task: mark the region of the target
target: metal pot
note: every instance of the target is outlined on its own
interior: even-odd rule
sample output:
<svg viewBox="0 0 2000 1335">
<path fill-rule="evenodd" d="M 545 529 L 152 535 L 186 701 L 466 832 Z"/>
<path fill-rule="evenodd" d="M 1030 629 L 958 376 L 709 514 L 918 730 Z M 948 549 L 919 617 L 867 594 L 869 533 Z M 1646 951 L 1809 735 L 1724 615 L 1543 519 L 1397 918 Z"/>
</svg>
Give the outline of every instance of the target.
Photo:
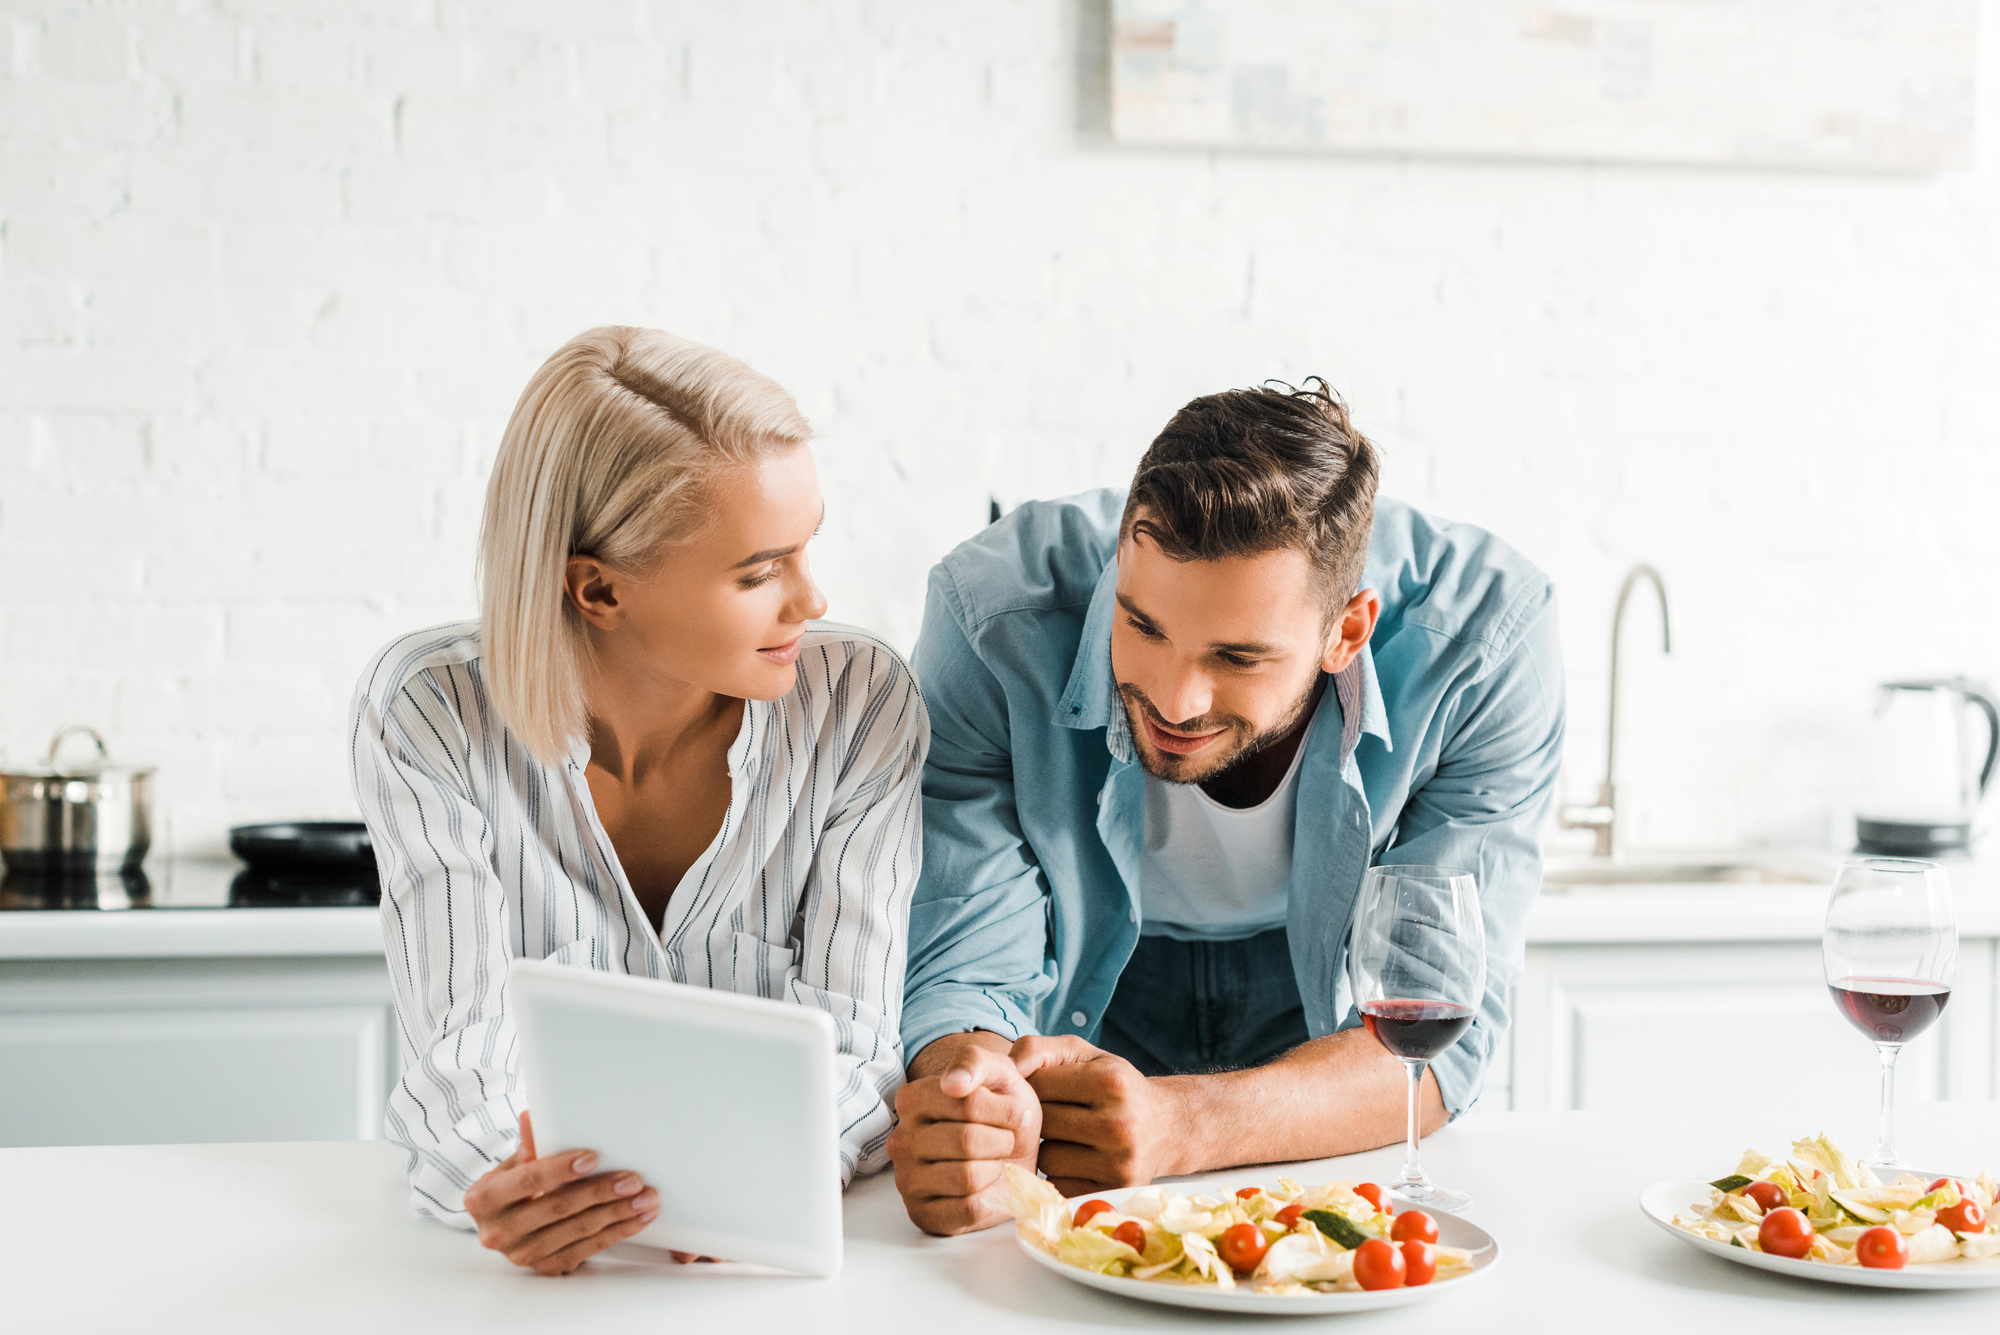
<svg viewBox="0 0 2000 1335">
<path fill-rule="evenodd" d="M 59 730 L 50 743 L 46 763 L 31 769 L 0 771 L 0 856 L 10 873 L 36 875 L 117 872 L 137 867 L 150 846 L 152 768 L 112 764 L 103 737 L 92 727 L 71 724 Z M 81 734 L 96 743 L 96 760 L 74 765 L 59 759 L 64 742 Z"/>
</svg>

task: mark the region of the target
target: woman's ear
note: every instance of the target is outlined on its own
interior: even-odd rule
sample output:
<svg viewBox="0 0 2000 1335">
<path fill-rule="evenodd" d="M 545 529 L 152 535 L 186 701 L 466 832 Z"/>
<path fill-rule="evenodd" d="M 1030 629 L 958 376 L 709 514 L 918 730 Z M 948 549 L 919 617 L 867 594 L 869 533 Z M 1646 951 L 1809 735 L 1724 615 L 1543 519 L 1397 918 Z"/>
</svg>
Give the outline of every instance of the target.
<svg viewBox="0 0 2000 1335">
<path fill-rule="evenodd" d="M 1380 597 L 1373 589 L 1365 589 L 1358 592 L 1347 604 L 1336 627 L 1335 635 L 1322 662 L 1322 669 L 1331 674 L 1344 670 L 1366 645 L 1371 637 L 1380 613 Z"/>
<path fill-rule="evenodd" d="M 615 629 L 622 620 L 623 608 L 617 597 L 616 582 L 618 577 L 611 567 L 593 556 L 573 555 L 568 558 L 565 573 L 565 593 L 588 623 L 604 630 Z"/>
</svg>

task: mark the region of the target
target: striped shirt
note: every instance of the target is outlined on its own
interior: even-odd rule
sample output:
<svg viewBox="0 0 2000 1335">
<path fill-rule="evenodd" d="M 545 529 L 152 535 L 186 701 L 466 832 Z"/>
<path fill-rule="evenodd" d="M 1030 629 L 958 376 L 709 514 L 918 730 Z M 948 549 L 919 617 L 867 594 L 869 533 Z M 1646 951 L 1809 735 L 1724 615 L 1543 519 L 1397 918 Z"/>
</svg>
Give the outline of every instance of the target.
<svg viewBox="0 0 2000 1335">
<path fill-rule="evenodd" d="M 392 642 L 371 661 L 355 690 L 350 731 L 353 782 L 378 860 L 386 953 L 396 999 L 404 1070 L 385 1111 L 386 1137 L 408 1150 L 413 1203 L 419 1211 L 469 1229 L 463 1192 L 514 1149 L 523 1097 L 518 1047 L 504 985 L 511 958 L 540 958 L 816 1006 L 834 1017 L 842 1181 L 884 1167 L 894 1091 L 903 1078 L 900 1039 L 908 908 L 921 860 L 920 778 L 929 742 L 929 717 L 911 672 L 892 648 L 858 630 L 819 622 L 804 636 L 794 689 L 778 701 L 747 700 L 740 732 L 726 754 L 732 792 L 720 831 L 669 899 L 661 932 L 652 931 L 597 816 L 586 779 L 587 742 L 553 767 L 532 756 L 497 718 L 484 680 L 476 621 L 420 631 Z"/>
</svg>

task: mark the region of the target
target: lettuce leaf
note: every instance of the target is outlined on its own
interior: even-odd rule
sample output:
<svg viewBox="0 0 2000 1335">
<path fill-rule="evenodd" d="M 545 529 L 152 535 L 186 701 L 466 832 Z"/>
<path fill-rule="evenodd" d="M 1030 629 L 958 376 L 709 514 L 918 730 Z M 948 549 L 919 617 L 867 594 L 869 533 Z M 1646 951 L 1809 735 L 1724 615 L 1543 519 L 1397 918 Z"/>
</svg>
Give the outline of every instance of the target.
<svg viewBox="0 0 2000 1335">
<path fill-rule="evenodd" d="M 1858 1188 L 1864 1185 L 1861 1166 L 1856 1159 L 1838 1146 L 1826 1134 L 1822 1133 L 1816 1138 L 1796 1140 L 1791 1147 L 1794 1161 L 1831 1174 L 1839 1188 Z"/>
<path fill-rule="evenodd" d="M 1102 1232 L 1091 1228 L 1073 1229 L 1063 1234 L 1056 1247 L 1056 1257 L 1060 1262 L 1100 1273 L 1124 1273 L 1124 1269 L 1140 1263 L 1142 1259 L 1138 1251 Z"/>
<path fill-rule="evenodd" d="M 1200 1233 L 1183 1233 L 1180 1238 L 1186 1254 L 1198 1272 L 1205 1278 L 1212 1278 L 1221 1289 L 1233 1289 L 1235 1285 L 1234 1274 L 1230 1267 L 1222 1261 L 1212 1242 Z"/>
<path fill-rule="evenodd" d="M 1064 1206 L 1065 1201 L 1062 1195 L 1050 1182 L 1009 1162 L 1004 1169 L 1005 1196 L 1010 1213 L 1017 1221 L 1025 1219 L 1038 1219 L 1044 1206 L 1049 1205 Z"/>
<path fill-rule="evenodd" d="M 1321 1235 L 1314 1231 L 1288 1234 L 1272 1243 L 1257 1272 L 1258 1277 L 1274 1282 L 1334 1282 L 1344 1279 L 1352 1272 L 1353 1254 L 1329 1245 Z"/>
<path fill-rule="evenodd" d="M 1959 1255 L 1959 1240 L 1950 1230 L 1942 1225 L 1933 1224 L 1908 1239 L 1909 1252 L 1908 1265 L 1923 1264 L 1952 1259 Z"/>
</svg>

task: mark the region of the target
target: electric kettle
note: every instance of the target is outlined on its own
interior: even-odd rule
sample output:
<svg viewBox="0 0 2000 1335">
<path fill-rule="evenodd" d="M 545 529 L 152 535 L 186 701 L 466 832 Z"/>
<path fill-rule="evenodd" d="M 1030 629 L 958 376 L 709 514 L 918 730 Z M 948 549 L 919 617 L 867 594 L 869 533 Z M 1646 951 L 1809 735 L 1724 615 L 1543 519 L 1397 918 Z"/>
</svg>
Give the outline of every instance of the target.
<svg viewBox="0 0 2000 1335">
<path fill-rule="evenodd" d="M 1888 682 L 1880 687 L 1865 754 L 1868 770 L 1856 816 L 1858 849 L 1869 853 L 1924 857 L 1965 849 L 1972 839 L 1979 800 L 1991 781 L 2000 755 L 2000 707 L 1989 688 L 1964 677 Z"/>
</svg>

